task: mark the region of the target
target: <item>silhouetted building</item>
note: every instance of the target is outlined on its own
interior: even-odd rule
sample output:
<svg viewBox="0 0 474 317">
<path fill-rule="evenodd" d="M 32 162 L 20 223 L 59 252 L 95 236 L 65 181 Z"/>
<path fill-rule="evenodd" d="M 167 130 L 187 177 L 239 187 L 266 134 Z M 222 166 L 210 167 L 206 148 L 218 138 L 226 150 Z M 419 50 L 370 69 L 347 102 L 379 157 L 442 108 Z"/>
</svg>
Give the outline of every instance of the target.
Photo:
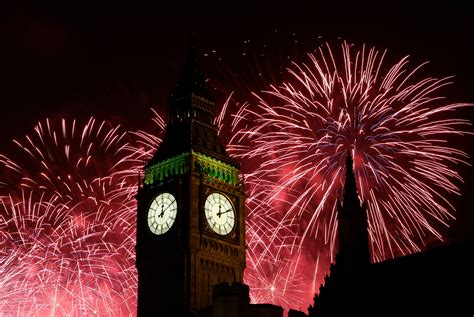
<svg viewBox="0 0 474 317">
<path fill-rule="evenodd" d="M 196 48 L 191 46 L 184 72 L 169 103 L 169 116 L 163 141 L 145 169 L 145 174 L 138 190 L 136 264 L 138 275 L 138 316 L 169 316 L 194 315 L 201 309 L 211 305 L 213 284 L 242 282 L 245 259 L 245 197 L 243 184 L 239 177 L 239 165 L 229 158 L 219 138 L 213 120 L 217 111 L 214 99 L 206 86 L 204 79 L 197 66 Z"/>
<path fill-rule="evenodd" d="M 202 310 L 198 313 L 198 317 L 283 317 L 283 308 L 279 306 L 268 304 L 250 304 L 249 291 L 248 285 L 235 283 L 231 285 L 225 283 L 214 285 L 212 306 L 209 307 Z"/>
<path fill-rule="evenodd" d="M 346 178 L 342 203 L 338 208 L 339 248 L 335 263 L 330 267 L 330 271 L 314 300 L 314 306 L 309 307 L 309 317 L 345 316 L 474 316 L 474 242 L 467 242 L 454 244 L 378 263 L 371 264 L 369 254 L 367 219 L 365 205 L 359 201 L 350 155 L 349 154 L 346 163 Z"/>
<path fill-rule="evenodd" d="M 288 313 L 288 317 L 307 317 L 307 315 L 303 312 L 291 309 L 290 309 Z"/>
<path fill-rule="evenodd" d="M 213 121 L 217 111 L 214 99 L 206 86 L 203 76 L 199 70 L 196 48 L 191 46 L 184 72 L 169 103 L 169 116 L 163 140 L 153 157 L 146 166 L 144 178 L 140 182 L 137 198 L 137 226 L 136 265 L 138 273 L 138 299 L 137 316 L 142 317 L 193 316 L 208 317 L 283 317 L 283 308 L 268 304 L 250 304 L 248 285 L 242 284 L 246 258 L 245 235 L 245 196 L 243 183 L 239 176 L 239 164 L 230 158 L 221 142 Z"/>
</svg>

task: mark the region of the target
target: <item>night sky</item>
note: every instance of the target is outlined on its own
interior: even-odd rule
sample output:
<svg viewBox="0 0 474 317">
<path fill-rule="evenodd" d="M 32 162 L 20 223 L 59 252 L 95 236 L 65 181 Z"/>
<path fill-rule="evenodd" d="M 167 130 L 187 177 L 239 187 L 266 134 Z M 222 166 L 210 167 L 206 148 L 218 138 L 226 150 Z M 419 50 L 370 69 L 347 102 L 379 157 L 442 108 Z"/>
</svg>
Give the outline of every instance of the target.
<svg viewBox="0 0 474 317">
<path fill-rule="evenodd" d="M 474 102 L 474 14 L 467 4 L 445 4 L 401 2 L 379 2 L 347 5 L 338 1 L 334 4 L 312 2 L 308 5 L 300 2 L 247 4 L 239 1 L 219 4 L 187 3 L 176 1 L 168 5 L 123 7 L 108 5 L 69 4 L 60 6 L 12 5 L 0 8 L 0 105 L 1 109 L 0 140 L 0 154 L 13 158 L 21 153 L 11 139 L 24 139 L 25 134 L 31 134 L 36 123 L 54 117 L 87 119 L 91 116 L 122 126 L 124 131 L 150 128 L 152 115 L 151 106 L 165 115 L 168 100 L 183 69 L 190 32 L 198 34 L 202 68 L 220 106 L 231 91 L 243 89 L 242 98 L 249 90 L 259 91 L 273 84 L 278 85 L 289 77 L 285 69 L 293 61 L 304 62 L 308 54 L 327 42 L 334 50 L 344 40 L 360 48 L 364 44 L 382 51 L 388 49 L 389 66 L 409 54 L 408 70 L 429 60 L 421 72 L 421 78 L 454 76 L 453 83 L 439 93 L 446 98 L 445 103 Z M 457 168 L 464 180 L 459 197 L 447 196 L 454 207 L 456 220 L 451 222 L 449 228 L 441 230 L 447 243 L 459 240 L 474 239 L 474 169 L 464 165 Z M 450 139 L 449 144 L 468 153 L 470 165 L 474 163 L 474 135 Z M 17 288 L 25 294 L 30 288 L 28 283 L 17 287 L 12 277 L 5 288 L 28 306 L 29 297 L 15 295 Z M 474 122 L 474 107 L 460 109 L 453 117 L 464 118 Z M 324 269 L 314 273 L 314 286 L 324 280 Z M 319 254 L 319 248 L 313 246 L 306 256 L 313 261 Z M 109 271 L 114 277 L 127 270 L 116 270 L 112 262 Z M 328 259 L 323 258 L 310 268 L 328 264 Z M 427 239 L 426 246 L 438 246 L 440 242 Z M 36 258 L 32 255 L 30 266 L 35 270 Z M 16 272 L 15 263 L 10 263 L 9 272 Z M 73 269 L 69 278 L 75 283 L 76 273 Z M 135 260 L 132 255 L 130 263 L 122 261 L 131 268 Z M 3 246 L 16 241 L 0 241 Z M 51 294 L 45 291 L 46 303 Z M 65 260 L 69 259 L 69 252 L 65 252 Z M 123 274 L 135 279 L 134 274 Z M 57 258 L 62 259 L 62 249 Z M 474 134 L 474 127 L 467 130 Z M 0 178 L 0 186 L 6 181 Z M 22 245 L 18 243 L 20 255 Z"/>
<path fill-rule="evenodd" d="M 174 6 L 121 8 L 84 6 L 59 7 L 19 6 L 4 9 L 0 32 L 0 99 L 2 122 L 0 126 L 0 151 L 8 153 L 13 146 L 11 139 L 29 133 L 37 121 L 56 114 L 76 116 L 92 115 L 115 122 L 127 122 L 127 128 L 139 128 L 152 106 L 163 109 L 183 66 L 189 32 L 194 30 L 198 35 L 203 53 L 215 50 L 230 69 L 239 69 L 243 74 L 248 66 L 241 54 L 253 49 L 244 42 L 264 43 L 273 50 L 274 57 L 283 60 L 290 55 L 296 59 L 315 47 L 314 41 L 336 41 L 343 39 L 356 44 L 374 45 L 379 49 L 387 48 L 394 57 L 410 56 L 414 64 L 430 60 L 429 74 L 438 77 L 455 75 L 455 84 L 445 91 L 450 101 L 474 102 L 474 28 L 472 24 L 473 13 L 464 5 L 435 5 L 414 7 L 406 3 L 397 5 L 385 3 L 380 7 L 367 4 L 349 7 L 313 4 L 309 7 L 301 4 L 275 6 L 270 4 L 242 6 L 237 2 L 226 5 L 189 6 L 184 4 Z M 473 194 L 473 169 L 463 167 L 462 174 L 466 182 L 462 187 L 463 196 L 452 201 L 459 212 L 457 221 L 447 235 L 455 239 L 474 238 L 474 219 L 471 206 Z M 210 61 L 204 61 L 204 73 L 218 78 L 218 68 Z M 474 138 L 467 136 L 462 148 L 474 157 Z M 474 115 L 472 110 L 462 110 L 461 115 L 466 117 Z"/>
</svg>

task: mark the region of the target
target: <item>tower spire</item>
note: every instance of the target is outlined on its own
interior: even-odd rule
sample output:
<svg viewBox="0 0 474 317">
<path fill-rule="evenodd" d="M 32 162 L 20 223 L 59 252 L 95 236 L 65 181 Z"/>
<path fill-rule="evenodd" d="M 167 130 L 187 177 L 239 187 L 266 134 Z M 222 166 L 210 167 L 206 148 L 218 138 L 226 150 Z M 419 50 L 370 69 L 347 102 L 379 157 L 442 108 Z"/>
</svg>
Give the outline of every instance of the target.
<svg viewBox="0 0 474 317">
<path fill-rule="evenodd" d="M 357 190 L 357 185 L 354 170 L 354 163 L 350 151 L 348 151 L 346 159 L 346 173 L 343 196 L 343 200 L 338 209 L 338 233 L 339 247 L 337 260 L 344 271 L 349 272 L 355 271 L 370 264 L 370 254 L 368 242 L 368 229 L 366 207 L 365 201 L 362 205 Z"/>
<path fill-rule="evenodd" d="M 204 99 L 208 102 L 213 104 L 212 111 L 213 116 L 215 113 L 215 103 L 214 98 L 207 86 L 205 78 L 200 69 L 198 39 L 196 34 L 192 32 L 189 37 L 188 48 L 184 70 L 176 86 L 176 88 L 170 99 L 170 108 L 181 108 L 185 106 L 190 106 L 193 95 Z M 179 109 L 170 109 L 172 113 Z"/>
<path fill-rule="evenodd" d="M 169 116 L 163 141 L 155 154 L 148 164 L 150 166 L 166 158 L 170 158 L 185 153 L 197 152 L 217 159 L 223 162 L 236 166 L 237 165 L 228 155 L 218 135 L 218 130 L 214 123 L 214 119 L 217 112 L 215 101 L 210 89 L 208 88 L 205 77 L 201 71 L 199 66 L 199 53 L 196 34 L 190 34 L 188 42 L 188 51 L 183 71 L 174 91 L 169 100 L 168 114 Z"/>
<path fill-rule="evenodd" d="M 347 153 L 345 167 L 346 167 L 345 180 L 343 196 L 343 201 L 344 205 L 349 204 L 353 204 L 360 203 L 354 171 L 354 163 L 349 149 Z"/>
</svg>

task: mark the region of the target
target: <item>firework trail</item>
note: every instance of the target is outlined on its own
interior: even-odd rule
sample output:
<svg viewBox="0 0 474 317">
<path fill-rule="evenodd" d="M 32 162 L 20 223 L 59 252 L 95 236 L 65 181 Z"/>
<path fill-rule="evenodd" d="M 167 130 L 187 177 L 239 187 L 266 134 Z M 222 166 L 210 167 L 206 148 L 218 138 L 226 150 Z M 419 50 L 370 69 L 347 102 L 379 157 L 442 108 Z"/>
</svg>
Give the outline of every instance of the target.
<svg viewBox="0 0 474 317">
<path fill-rule="evenodd" d="M 341 50 L 334 50 L 327 44 L 308 56 L 307 64 L 293 62 L 288 71 L 290 79 L 278 86 L 272 85 L 265 91 L 252 94 L 248 102 L 232 107 L 227 103 L 223 109 L 229 113 L 219 116 L 220 122 L 228 120 L 230 127 L 221 134 L 229 139 L 228 149 L 232 156 L 243 162 L 251 162 L 252 167 L 245 170 L 248 189 L 248 228 L 250 271 L 258 272 L 272 254 L 278 259 L 284 256 L 293 260 L 295 273 L 306 271 L 308 282 L 313 276 L 301 262 L 301 255 L 316 249 L 328 259 L 319 263 L 326 266 L 334 261 L 337 226 L 336 202 L 343 186 L 344 164 L 347 151 L 351 150 L 354 157 L 354 167 L 361 198 L 367 202 L 372 258 L 377 261 L 421 250 L 426 243 L 434 239 L 442 240 L 442 231 L 454 217 L 448 197 L 459 194 L 458 184 L 463 180 L 455 168 L 461 164 L 467 164 L 467 153 L 449 145 L 448 139 L 468 134 L 469 121 L 457 118 L 455 110 L 472 105 L 464 103 L 447 103 L 441 93 L 442 88 L 451 84 L 452 77 L 438 79 L 419 75 L 422 65 L 410 67 L 408 56 L 391 65 L 385 62 L 386 52 L 363 46 L 360 51 L 351 49 L 349 44 L 341 43 Z M 307 282 L 306 290 L 315 289 Z M 247 279 L 252 288 L 254 279 Z"/>
<path fill-rule="evenodd" d="M 91 118 L 84 123 L 73 120 L 60 119 L 46 120 L 37 124 L 32 135 L 28 135 L 21 141 L 14 141 L 23 154 L 20 160 L 15 162 L 4 156 L 0 157 L 3 166 L 2 179 L 6 181 L 0 191 L 0 224 L 1 246 L 0 311 L 7 316 L 27 316 L 56 315 L 60 316 L 99 315 L 129 315 L 135 313 L 136 281 L 134 246 L 136 207 L 134 196 L 139 168 L 129 150 L 128 135 L 115 126 Z"/>
<path fill-rule="evenodd" d="M 450 195 L 460 193 L 457 184 L 462 180 L 455 167 L 468 159 L 464 152 L 447 145 L 448 138 L 466 134 L 464 130 L 469 123 L 455 117 L 455 110 L 469 105 L 446 103 L 439 92 L 452 78 L 419 78 L 421 66 L 409 69 L 408 58 L 387 66 L 385 53 L 373 49 L 353 51 L 344 43 L 340 52 L 327 46 L 310 55 L 308 64 L 294 63 L 289 72 L 291 78 L 283 84 L 252 95 L 249 102 L 238 106 L 231 104 L 234 96 L 230 95 L 216 121 L 222 137 L 229 140 L 229 154 L 242 162 L 247 194 L 247 265 L 244 281 L 250 285 L 252 302 L 270 302 L 286 307 L 305 308 L 315 291 L 326 266 L 333 260 L 336 238 L 336 202 L 343 183 L 344 160 L 347 149 L 352 149 L 355 156 L 355 169 L 362 198 L 367 201 L 372 253 L 375 261 L 419 250 L 432 238 L 442 239 L 442 229 L 451 222 L 453 209 L 449 202 Z M 33 134 L 15 142 L 24 155 L 15 161 L 1 155 L 0 210 L 0 311 L 7 315 L 134 315 L 136 299 L 136 277 L 134 251 L 136 205 L 134 197 L 138 175 L 159 145 L 165 124 L 160 115 L 155 112 L 153 131 L 123 132 L 121 128 L 94 119 L 84 122 L 62 119 L 39 122 Z M 306 254 L 318 249 L 317 258 Z"/>
</svg>

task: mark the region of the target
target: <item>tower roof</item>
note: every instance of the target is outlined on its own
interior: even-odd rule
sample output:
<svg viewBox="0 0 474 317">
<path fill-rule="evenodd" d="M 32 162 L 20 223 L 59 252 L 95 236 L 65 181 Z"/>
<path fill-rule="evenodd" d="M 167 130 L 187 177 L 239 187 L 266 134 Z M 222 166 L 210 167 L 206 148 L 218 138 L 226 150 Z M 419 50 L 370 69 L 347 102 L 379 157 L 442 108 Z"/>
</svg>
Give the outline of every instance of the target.
<svg viewBox="0 0 474 317">
<path fill-rule="evenodd" d="M 360 203 L 357 187 L 356 180 L 353 168 L 354 168 L 354 163 L 350 151 L 348 151 L 346 159 L 346 171 L 344 189 L 343 196 L 343 200 L 344 204 L 348 204 L 356 202 Z"/>
<path fill-rule="evenodd" d="M 335 263 L 346 273 L 354 271 L 364 267 L 370 263 L 367 214 L 365 201 L 362 205 L 358 194 L 356 178 L 354 172 L 354 163 L 350 152 L 348 152 L 346 159 L 346 175 L 343 196 L 343 202 L 338 209 L 338 237 L 339 243 L 338 258 Z"/>
<path fill-rule="evenodd" d="M 197 36 L 193 33 L 191 33 L 189 41 L 189 45 L 184 70 L 176 86 L 175 92 L 171 95 L 170 102 L 171 106 L 180 102 L 184 98 L 191 98 L 192 94 L 205 99 L 210 102 L 214 103 L 214 98 L 207 86 L 205 78 L 200 69 L 199 60 L 199 51 L 197 41 Z"/>
<path fill-rule="evenodd" d="M 205 78 L 202 73 L 199 66 L 199 54 L 195 35 L 191 35 L 184 69 L 174 92 L 169 101 L 168 116 L 168 120 L 163 141 L 153 157 L 148 163 L 149 166 L 175 156 L 193 151 L 197 152 L 230 164 L 234 166 L 238 165 L 228 156 L 224 147 L 219 137 L 217 128 L 214 124 L 214 120 L 217 110 L 213 95 L 207 86 Z"/>
</svg>

